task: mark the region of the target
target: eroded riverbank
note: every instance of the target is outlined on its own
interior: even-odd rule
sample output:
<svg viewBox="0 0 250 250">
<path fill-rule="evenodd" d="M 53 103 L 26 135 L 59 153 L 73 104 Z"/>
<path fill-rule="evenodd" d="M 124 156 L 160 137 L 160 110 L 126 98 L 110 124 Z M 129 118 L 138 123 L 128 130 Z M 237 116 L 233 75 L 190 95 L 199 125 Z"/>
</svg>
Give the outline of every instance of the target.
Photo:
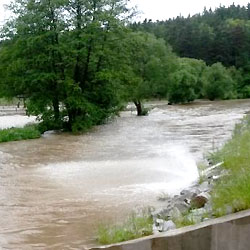
<svg viewBox="0 0 250 250">
<path fill-rule="evenodd" d="M 201 160 L 204 153 L 212 150 L 228 139 L 235 125 L 250 108 L 250 100 L 235 100 L 218 102 L 197 102 L 193 104 L 182 106 L 169 106 L 160 104 L 153 109 L 148 117 L 136 117 L 132 112 L 123 112 L 120 118 L 116 118 L 112 123 L 101 126 L 82 136 L 74 136 L 66 134 L 54 134 L 37 140 L 7 143 L 0 145 L 1 156 L 0 193 L 0 215 L 2 219 L 2 226 L 0 232 L 0 246 L 15 249 L 30 249 L 36 247 L 43 249 L 70 249 L 83 247 L 95 242 L 95 232 L 100 222 L 114 223 L 121 220 L 136 206 L 153 206 L 158 207 L 162 205 L 155 198 L 162 192 L 175 193 L 192 183 L 198 176 L 196 162 Z"/>
</svg>

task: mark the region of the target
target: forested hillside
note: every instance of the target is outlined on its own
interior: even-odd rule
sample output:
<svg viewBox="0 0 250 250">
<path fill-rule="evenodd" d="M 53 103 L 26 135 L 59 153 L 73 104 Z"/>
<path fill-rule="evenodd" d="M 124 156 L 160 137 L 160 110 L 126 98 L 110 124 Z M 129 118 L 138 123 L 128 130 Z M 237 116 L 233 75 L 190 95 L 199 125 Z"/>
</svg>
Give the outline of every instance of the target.
<svg viewBox="0 0 250 250">
<path fill-rule="evenodd" d="M 181 57 L 186 57 L 204 60 L 209 65 L 220 62 L 226 67 L 230 67 L 234 66 L 241 71 L 237 77 L 239 97 L 250 97 L 250 23 L 250 3 L 246 6 L 237 6 L 233 4 L 228 7 L 221 6 L 213 11 L 210 9 L 204 9 L 203 13 L 192 16 L 186 18 L 181 16 L 164 21 L 153 22 L 150 20 L 146 20 L 141 23 L 134 23 L 132 26 L 134 30 L 139 30 L 149 32 L 154 34 L 159 38 L 164 38 L 172 47 L 175 53 Z M 235 69 L 231 69 L 234 73 L 235 74 Z"/>
</svg>

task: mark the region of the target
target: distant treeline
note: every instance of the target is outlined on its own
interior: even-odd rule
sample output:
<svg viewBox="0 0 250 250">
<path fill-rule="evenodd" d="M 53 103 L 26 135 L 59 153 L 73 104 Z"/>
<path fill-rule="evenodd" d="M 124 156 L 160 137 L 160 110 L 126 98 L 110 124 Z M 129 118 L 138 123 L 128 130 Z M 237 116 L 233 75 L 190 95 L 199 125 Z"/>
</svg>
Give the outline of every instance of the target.
<svg viewBox="0 0 250 250">
<path fill-rule="evenodd" d="M 130 26 L 135 30 L 136 30 L 152 33 L 158 38 L 162 38 L 172 46 L 173 50 L 178 56 L 199 59 L 205 61 L 208 66 L 219 62 L 228 68 L 233 66 L 240 72 L 238 72 L 233 68 L 229 69 L 235 78 L 237 82 L 236 90 L 238 94 L 237 96 L 243 98 L 250 98 L 250 2 L 246 7 L 232 4 L 231 6 L 227 7 L 221 6 L 213 11 L 205 9 L 202 14 L 197 14 L 186 18 L 181 16 L 164 21 L 153 22 L 147 19 L 143 22 L 135 23 Z"/>
<path fill-rule="evenodd" d="M 221 7 L 213 11 L 204 10 L 204 14 L 186 18 L 181 17 L 163 22 L 153 22 L 146 20 L 142 23 L 131 23 L 129 18 L 132 13 L 127 8 L 127 0 L 45 0 L 41 1 L 27 0 L 17 0 L 9 6 L 15 14 L 13 20 L 8 21 L 1 30 L 0 57 L 0 97 L 10 98 L 17 97 L 26 98 L 28 113 L 38 116 L 41 121 L 40 125 L 42 130 L 62 128 L 73 131 L 79 131 L 104 122 L 119 111 L 127 102 L 132 101 L 136 105 L 139 116 L 147 113 L 142 104 L 143 100 L 150 98 L 166 98 L 172 103 L 185 103 L 200 98 L 219 99 L 242 98 L 250 97 L 250 9 L 233 5 L 228 8 Z"/>
</svg>

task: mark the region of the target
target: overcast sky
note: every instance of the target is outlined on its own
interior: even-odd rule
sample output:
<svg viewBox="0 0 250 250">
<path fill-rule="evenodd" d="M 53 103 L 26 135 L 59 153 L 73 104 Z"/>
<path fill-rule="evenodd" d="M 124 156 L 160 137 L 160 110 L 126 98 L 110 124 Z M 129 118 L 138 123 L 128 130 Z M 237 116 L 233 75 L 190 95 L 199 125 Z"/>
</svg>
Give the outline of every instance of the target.
<svg viewBox="0 0 250 250">
<path fill-rule="evenodd" d="M 170 18 L 175 17 L 180 14 L 184 16 L 190 14 L 192 15 L 197 13 L 202 12 L 205 6 L 208 8 L 212 7 L 213 9 L 221 4 L 227 6 L 233 3 L 247 6 L 246 5 L 250 0 L 174 0 L 170 1 L 166 0 L 131 0 L 131 5 L 137 5 L 139 10 L 143 13 L 138 16 L 138 20 L 142 20 L 146 18 L 156 20 L 164 20 Z M 4 9 L 3 5 L 10 2 L 10 0 L 0 0 L 0 22 L 3 22 L 4 19 L 8 17 L 8 13 Z"/>
<path fill-rule="evenodd" d="M 139 10 L 143 11 L 145 13 L 140 15 L 140 19 L 149 18 L 155 20 L 165 20 L 169 18 L 175 17 L 181 14 L 185 16 L 191 15 L 202 12 L 205 6 L 206 6 L 208 10 L 211 6 L 212 9 L 221 5 L 229 6 L 234 2 L 237 6 L 238 4 L 246 6 L 250 0 L 174 0 L 170 1 L 166 0 L 132 0 L 130 1 L 137 5 Z"/>
</svg>

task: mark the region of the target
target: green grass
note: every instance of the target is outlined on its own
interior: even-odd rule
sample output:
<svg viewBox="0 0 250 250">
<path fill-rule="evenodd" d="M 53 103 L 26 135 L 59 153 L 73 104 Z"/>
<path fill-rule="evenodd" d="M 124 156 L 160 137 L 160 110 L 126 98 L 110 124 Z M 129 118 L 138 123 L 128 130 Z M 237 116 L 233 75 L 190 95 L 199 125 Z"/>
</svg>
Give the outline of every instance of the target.
<svg viewBox="0 0 250 250">
<path fill-rule="evenodd" d="M 121 242 L 138 238 L 150 235 L 153 233 L 152 230 L 153 221 L 152 217 L 149 212 L 150 211 L 144 211 L 140 214 L 132 213 L 127 220 L 123 224 L 109 227 L 107 226 L 100 226 L 98 232 L 98 242 L 101 244 L 111 244 L 119 242 Z"/>
<path fill-rule="evenodd" d="M 22 140 L 39 138 L 41 136 L 41 132 L 38 129 L 37 125 L 28 125 L 22 128 L 12 128 L 0 130 L 0 142 L 5 142 Z"/>
<path fill-rule="evenodd" d="M 184 214 L 178 218 L 172 218 L 172 219 L 176 226 L 176 228 L 180 228 L 196 224 L 194 219 L 192 217 L 190 212 L 188 212 Z"/>
<path fill-rule="evenodd" d="M 228 175 L 224 176 L 216 185 L 213 190 L 212 195 L 212 199 L 214 212 L 216 216 L 220 216 L 225 215 L 228 207 L 232 208 L 232 211 L 235 212 L 243 210 L 250 208 L 250 118 L 246 117 L 241 124 L 236 126 L 232 139 L 226 143 L 224 147 L 219 151 L 213 154 L 212 159 L 216 162 L 223 161 L 224 163 L 222 167 L 228 171 Z"/>
<path fill-rule="evenodd" d="M 204 170 L 208 167 L 203 163 L 201 162 L 197 164 L 197 167 L 199 176 L 198 183 L 201 184 L 206 180 L 206 175 L 204 174 Z"/>
</svg>

